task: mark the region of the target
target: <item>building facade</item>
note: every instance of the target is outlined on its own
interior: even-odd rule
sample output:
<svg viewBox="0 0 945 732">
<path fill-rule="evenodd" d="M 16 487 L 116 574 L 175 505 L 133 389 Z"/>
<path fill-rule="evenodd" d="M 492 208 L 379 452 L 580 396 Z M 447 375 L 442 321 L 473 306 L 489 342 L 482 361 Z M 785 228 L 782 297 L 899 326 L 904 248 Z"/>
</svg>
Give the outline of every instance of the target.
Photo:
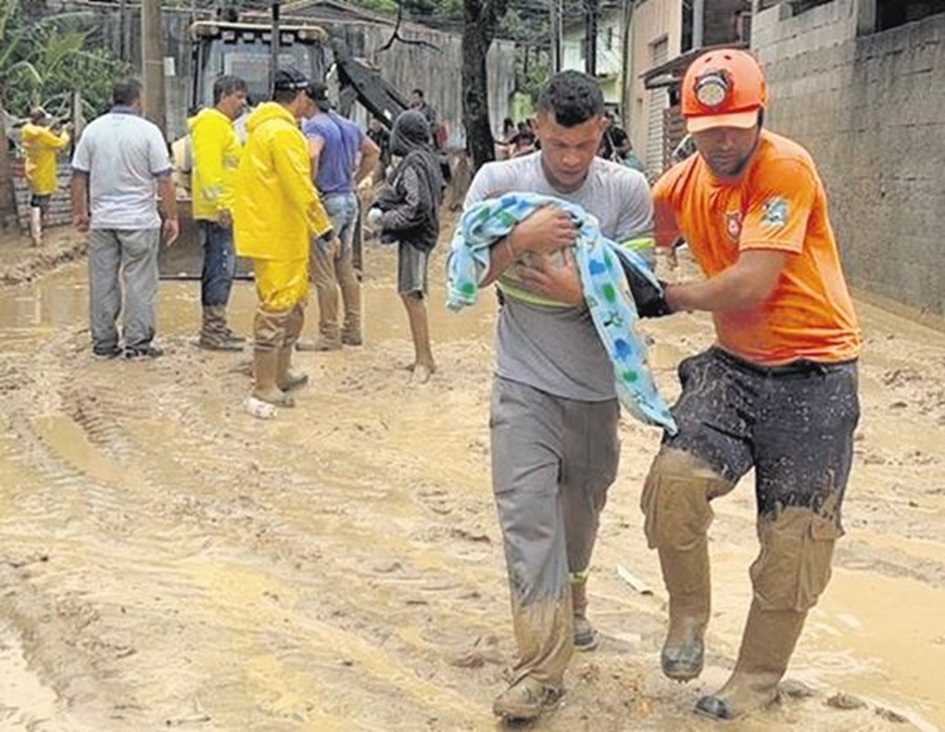
<svg viewBox="0 0 945 732">
<path fill-rule="evenodd" d="M 621 114 L 625 68 L 623 61 L 625 13 L 622 8 L 606 8 L 601 11 L 598 23 L 596 65 L 597 77 L 604 95 L 605 103 L 609 108 Z M 584 71 L 586 67 L 587 49 L 585 25 L 583 21 L 566 23 L 562 35 L 562 69 L 572 69 Z"/>
<path fill-rule="evenodd" d="M 945 187 L 941 183 L 945 160 L 945 118 L 942 101 L 945 91 L 945 4 L 938 0 L 836 0 L 808 2 L 782 3 L 755 13 L 751 46 L 766 70 L 771 100 L 765 124 L 803 144 L 813 155 L 828 191 L 832 221 L 836 231 L 846 273 L 855 287 L 887 303 L 897 303 L 940 318 L 945 315 L 945 279 L 939 218 L 945 209 Z"/>
</svg>

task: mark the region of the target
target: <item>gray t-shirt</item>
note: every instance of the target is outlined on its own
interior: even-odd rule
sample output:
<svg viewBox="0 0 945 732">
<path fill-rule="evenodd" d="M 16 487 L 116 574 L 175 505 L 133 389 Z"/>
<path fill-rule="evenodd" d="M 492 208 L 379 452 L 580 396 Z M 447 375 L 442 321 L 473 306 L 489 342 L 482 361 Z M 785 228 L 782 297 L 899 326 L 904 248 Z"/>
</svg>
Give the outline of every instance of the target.
<svg viewBox="0 0 945 732">
<path fill-rule="evenodd" d="M 507 297 L 498 320 L 496 343 L 496 375 L 561 397 L 585 401 L 601 401 L 616 398 L 612 363 L 599 339 L 587 308 L 551 308 L 528 304 Z M 512 160 L 485 164 L 476 175 L 465 200 L 465 207 L 512 192 L 533 193 L 554 196 L 579 205 L 598 219 L 602 235 L 620 242 L 651 232 L 653 207 L 647 182 L 641 172 L 595 157 L 584 185 L 575 192 L 565 194 L 554 189 L 544 176 L 540 152 Z"/>
<path fill-rule="evenodd" d="M 87 126 L 80 137 L 72 162 L 72 169 L 89 174 L 90 180 L 90 228 L 95 229 L 151 229 L 160 227 L 156 198 L 156 179 L 171 172 L 171 165 L 165 140 L 159 128 L 130 109 L 117 107 L 110 112 L 96 119 Z"/>
</svg>

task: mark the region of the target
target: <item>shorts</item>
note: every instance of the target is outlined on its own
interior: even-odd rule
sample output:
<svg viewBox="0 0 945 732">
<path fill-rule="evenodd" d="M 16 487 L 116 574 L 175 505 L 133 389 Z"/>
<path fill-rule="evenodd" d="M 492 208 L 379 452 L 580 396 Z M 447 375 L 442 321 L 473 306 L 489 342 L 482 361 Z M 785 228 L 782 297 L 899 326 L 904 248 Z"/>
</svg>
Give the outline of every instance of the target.
<svg viewBox="0 0 945 732">
<path fill-rule="evenodd" d="M 676 436 L 664 438 L 664 444 L 702 458 L 720 475 L 734 484 L 753 467 L 756 473 L 756 495 L 759 514 L 769 516 L 788 506 L 808 508 L 839 523 L 839 512 L 852 465 L 854 431 L 860 417 L 857 362 L 823 363 L 801 360 L 779 367 L 766 367 L 745 361 L 714 346 L 707 351 L 682 361 L 678 367 L 682 392 L 672 411 L 680 430 Z"/>
<path fill-rule="evenodd" d="M 48 211 L 52 196 L 51 194 L 40 195 L 35 193 L 31 195 L 30 202 L 30 207 L 40 208 L 44 214 Z"/>
<path fill-rule="evenodd" d="M 429 252 L 421 250 L 407 242 L 400 242 L 398 246 L 398 293 L 402 295 L 417 293 L 421 296 L 426 295 L 428 288 L 428 274 Z"/>
</svg>

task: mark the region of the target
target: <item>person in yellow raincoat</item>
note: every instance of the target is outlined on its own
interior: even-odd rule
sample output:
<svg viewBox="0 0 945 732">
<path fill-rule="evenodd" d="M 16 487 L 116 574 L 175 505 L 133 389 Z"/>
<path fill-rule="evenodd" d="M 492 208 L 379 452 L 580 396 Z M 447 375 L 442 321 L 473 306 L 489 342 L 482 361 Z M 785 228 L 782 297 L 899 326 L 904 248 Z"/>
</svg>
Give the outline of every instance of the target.
<svg viewBox="0 0 945 732">
<path fill-rule="evenodd" d="M 240 158 L 241 147 L 232 123 L 241 116 L 246 105 L 247 87 L 245 80 L 235 76 L 222 75 L 213 84 L 214 107 L 203 109 L 188 121 L 192 144 L 192 183 L 193 217 L 198 226 L 204 257 L 201 281 L 202 326 L 198 342 L 201 348 L 219 351 L 241 351 L 244 340 L 231 331 L 227 325 L 226 310 L 230 295 L 236 262 L 233 249 L 232 214 L 235 180 Z"/>
<path fill-rule="evenodd" d="M 304 308 L 308 293 L 309 235 L 334 239 L 331 225 L 312 182 L 307 143 L 298 126 L 299 120 L 311 112 L 312 103 L 306 92 L 309 80 L 294 68 L 276 72 L 273 101 L 261 104 L 250 116 L 246 125 L 248 135 L 237 174 L 233 214 L 236 252 L 253 261 L 258 301 L 254 324 L 254 390 L 245 405 L 250 414 L 270 418 L 274 413 L 273 406 L 293 406 L 294 402 L 288 392 L 307 383 L 308 377 L 290 372 L 291 356 L 304 322 Z"/>
<path fill-rule="evenodd" d="M 42 228 L 51 197 L 58 187 L 56 158 L 59 151 L 66 147 L 70 141 L 70 135 L 67 129 L 60 131 L 50 127 L 51 120 L 42 108 L 37 107 L 31 111 L 30 120 L 22 129 L 21 140 L 26 153 L 25 173 L 31 189 L 30 212 L 30 233 L 34 245 L 38 246 L 42 244 Z"/>
</svg>

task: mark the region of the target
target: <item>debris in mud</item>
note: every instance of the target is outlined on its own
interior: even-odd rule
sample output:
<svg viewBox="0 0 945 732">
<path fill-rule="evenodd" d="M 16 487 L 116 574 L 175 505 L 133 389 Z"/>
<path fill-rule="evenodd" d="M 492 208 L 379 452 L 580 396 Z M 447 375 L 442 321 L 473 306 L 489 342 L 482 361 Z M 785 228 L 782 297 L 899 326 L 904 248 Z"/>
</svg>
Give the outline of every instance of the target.
<svg viewBox="0 0 945 732">
<path fill-rule="evenodd" d="M 780 685 L 779 689 L 783 694 L 789 698 L 797 700 L 805 699 L 814 697 L 818 694 L 812 687 L 798 680 L 789 679 L 785 681 Z"/>
<path fill-rule="evenodd" d="M 885 385 L 894 387 L 903 386 L 911 382 L 924 380 L 922 374 L 915 369 L 909 368 L 902 368 L 887 371 L 882 375 L 882 380 Z"/>
<path fill-rule="evenodd" d="M 594 663 L 583 664 L 577 671 L 576 674 L 583 682 L 592 683 L 598 681 L 601 675 L 600 667 Z"/>
<path fill-rule="evenodd" d="M 642 580 L 630 572 L 627 568 L 622 565 L 618 565 L 616 570 L 619 577 L 630 586 L 633 590 L 641 595 L 648 596 L 652 596 L 654 591 Z"/>
<path fill-rule="evenodd" d="M 908 719 L 902 715 L 892 710 L 880 707 L 875 708 L 876 715 L 888 722 L 897 723 L 907 723 Z"/>
<path fill-rule="evenodd" d="M 866 702 L 854 696 L 840 692 L 825 700 L 825 704 L 830 707 L 840 710 L 852 710 L 861 709 L 867 707 Z"/>
<path fill-rule="evenodd" d="M 24 254 L 22 258 L 10 265 L 0 268 L 0 285 L 15 285 L 27 283 L 63 264 L 75 261 L 85 254 L 88 247 L 84 237 L 76 237 L 68 235 L 58 241 L 54 247 L 38 249 L 34 248 L 24 249 Z"/>
<path fill-rule="evenodd" d="M 492 635 L 478 637 L 472 648 L 462 654 L 450 662 L 452 666 L 463 668 L 482 668 L 486 663 L 497 664 L 502 664 L 502 657 L 497 647 L 498 643 L 498 638 Z"/>
<path fill-rule="evenodd" d="M 37 563 L 44 563 L 49 561 L 49 556 L 45 554 L 40 554 L 17 560 L 8 558 L 0 558 L 0 563 L 6 564 L 14 569 L 19 569 Z"/>
<path fill-rule="evenodd" d="M 196 715 L 172 719 L 168 719 L 164 722 L 167 727 L 177 727 L 186 725 L 207 723 L 213 720 L 209 715 L 202 714 L 200 715 Z"/>
<path fill-rule="evenodd" d="M 491 543 L 491 539 L 485 533 L 471 532 L 464 529 L 453 528 L 450 532 L 451 537 L 462 539 L 476 543 Z"/>
</svg>

